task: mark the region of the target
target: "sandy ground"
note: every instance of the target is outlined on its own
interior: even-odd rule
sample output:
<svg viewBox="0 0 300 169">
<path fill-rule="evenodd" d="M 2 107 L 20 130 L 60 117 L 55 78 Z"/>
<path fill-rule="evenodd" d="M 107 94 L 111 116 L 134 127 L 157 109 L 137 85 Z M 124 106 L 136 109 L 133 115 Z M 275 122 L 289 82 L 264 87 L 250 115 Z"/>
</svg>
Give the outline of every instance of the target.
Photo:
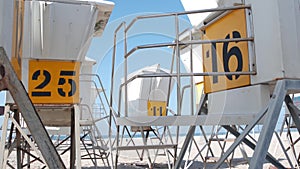
<svg viewBox="0 0 300 169">
<path fill-rule="evenodd" d="M 205 168 L 211 168 L 214 164 L 214 160 L 208 160 L 207 163 L 204 163 L 205 156 L 212 156 L 208 152 L 203 136 L 195 136 L 195 144 L 197 142 L 198 150 L 194 143 L 191 148 L 189 147 L 184 158 L 182 165 L 182 167 L 186 166 L 192 169 Z M 147 158 L 147 153 L 145 150 L 142 162 L 136 152 L 137 151 L 129 150 L 125 150 L 120 152 L 118 160 L 118 168 L 124 169 L 128 169 L 149 168 Z M 227 162 L 222 164 L 221 168 L 228 168 L 241 169 L 248 168 L 248 162 L 252 155 L 253 151 L 252 149 L 245 145 L 240 145 L 235 151 L 233 157 L 231 154 L 230 159 L 231 163 Z M 172 157 L 167 155 L 163 150 L 159 150 L 157 154 L 155 150 L 149 150 L 149 156 L 151 159 L 151 161 L 155 161 L 153 168 L 168 168 L 168 156 L 170 161 L 173 161 Z M 268 152 L 278 159 L 284 166 L 288 168 L 292 168 L 289 164 L 284 152 L 281 147 L 277 139 L 274 135 Z M 100 169 L 109 168 L 105 159 L 105 165 L 102 160 L 97 160 L 97 167 L 91 160 L 85 159 L 81 159 L 82 169 L 92 169 L 96 168 Z M 220 145 L 216 140 L 211 143 L 212 150 L 215 156 L 218 157 L 221 155 L 222 151 Z M 13 166 L 16 166 L 17 161 L 16 158 L 16 153 L 15 151 L 11 153 L 8 159 L 9 163 Z M 286 149 L 289 145 L 289 141 L 285 133 L 282 133 L 281 139 Z M 67 167 L 69 168 L 69 162 L 70 156 L 68 152 L 61 156 Z M 295 167 L 295 158 L 291 149 L 286 151 L 290 158 L 293 166 Z M 30 168 L 38 169 L 43 167 L 42 163 L 36 162 L 31 164 Z M 273 169 L 272 165 L 266 161 L 264 165 L 264 169 Z M 179 137 L 179 148 L 177 153 L 180 152 L 184 137 Z M 295 151 L 299 156 L 300 148 L 300 142 L 295 147 Z M 61 153 L 66 149 L 68 145 L 64 145 L 57 151 Z M 300 137 L 298 132 L 292 133 L 294 140 Z M 142 143 L 142 139 L 134 139 L 134 142 L 138 145 Z M 247 154 L 247 158 L 242 156 L 241 149 L 245 150 Z M 131 140 L 127 138 L 123 140 L 123 145 L 125 145 Z M 226 149 L 232 144 L 232 140 L 226 143 L 225 148 Z M 82 148 L 82 155 L 86 154 L 86 151 Z M 174 152 L 171 148 L 170 151 L 173 155 Z M 198 149 L 202 150 L 200 156 Z M 115 151 L 113 151 L 113 156 L 115 159 Z M 257 133 L 254 137 L 257 139 L 258 135 Z M 138 153 L 142 154 L 141 149 Z M 229 136 L 229 138 L 233 138 L 233 136 Z M 156 141 L 152 141 L 154 145 Z M 222 146 L 224 142 L 220 142 Z M 188 156 L 188 152 L 190 152 L 190 156 Z M 155 154 L 159 155 L 155 158 Z M 109 156 L 109 160 L 111 160 L 111 156 Z M 10 168 L 9 166 L 6 168 Z M 218 137 L 221 138 L 222 136 Z"/>
</svg>

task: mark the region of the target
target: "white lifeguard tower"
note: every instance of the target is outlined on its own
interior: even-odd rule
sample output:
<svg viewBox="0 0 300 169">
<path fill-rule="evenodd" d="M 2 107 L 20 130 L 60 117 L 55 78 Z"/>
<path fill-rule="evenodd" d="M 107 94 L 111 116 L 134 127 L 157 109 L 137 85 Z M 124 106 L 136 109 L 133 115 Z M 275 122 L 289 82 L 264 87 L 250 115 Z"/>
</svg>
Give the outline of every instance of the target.
<svg viewBox="0 0 300 169">
<path fill-rule="evenodd" d="M 262 2 L 258 0 L 228 1 L 219 1 L 223 6 L 211 9 L 205 9 L 175 13 L 140 16 L 128 24 L 123 23 L 115 30 L 115 36 L 123 27 L 125 40 L 124 69 L 124 96 L 120 94 L 119 98 L 124 97 L 124 110 L 119 110 L 116 119 L 117 126 L 132 126 L 141 128 L 149 126 L 190 126 L 179 154 L 174 153 L 176 161 L 172 167 L 177 168 L 183 167 L 181 163 L 187 151 L 192 149 L 191 145 L 196 142 L 194 136 L 196 126 L 219 126 L 223 128 L 234 136 L 233 142 L 228 149 L 222 148 L 222 154 L 215 162 L 214 168 L 218 168 L 234 151 L 237 146 L 243 143 L 255 151 L 248 163 L 250 168 L 262 168 L 265 160 L 280 169 L 286 166 L 268 152 L 269 146 L 284 100 L 288 106 L 298 131 L 300 131 L 299 110 L 295 108 L 288 94 L 292 93 L 298 93 L 300 88 L 300 72 L 297 65 L 300 58 L 299 46 L 300 42 L 299 32 L 300 14 L 298 1 L 267 0 Z M 135 78 L 142 78 L 171 77 L 175 79 L 176 91 L 170 97 L 177 97 L 177 109 L 173 115 L 165 116 L 129 116 L 133 110 L 129 107 L 132 103 L 130 84 L 133 80 L 128 73 L 128 58 L 140 49 L 172 47 L 174 51 L 174 70 L 168 74 L 152 72 L 138 75 Z M 175 18 L 175 30 L 176 34 L 173 42 L 156 44 L 144 44 L 131 49 L 127 49 L 127 34 L 137 21 L 152 18 L 171 17 Z M 178 16 L 212 12 L 204 20 L 188 32 L 180 34 Z M 191 90 L 190 105 L 191 112 L 187 115 L 182 114 L 183 93 L 185 88 L 182 84 L 183 77 L 189 77 Z M 116 163 L 121 150 L 133 150 L 144 149 L 149 154 L 148 149 L 159 149 L 159 145 L 165 145 L 164 150 L 171 148 L 165 142 L 161 142 L 157 145 L 150 145 L 144 140 L 144 146 L 123 147 L 117 143 Z M 257 125 L 264 126 L 257 140 L 248 139 L 250 131 Z M 211 141 L 207 140 L 203 147 L 196 147 L 199 152 L 195 158 L 202 156 L 202 149 L 210 150 L 207 146 Z M 203 86 L 204 93 L 197 93 L 202 96 L 196 103 L 196 83 L 199 89 Z M 284 153 L 289 166 L 294 167 L 288 154 Z M 188 72 L 181 72 L 181 58 Z M 238 130 L 233 126 L 245 126 L 242 131 Z M 152 161 L 148 158 L 148 166 L 152 167 Z M 173 146 L 177 147 L 179 142 L 174 142 Z M 193 69 L 195 65 L 203 67 L 197 68 Z M 278 142 L 282 145 L 280 138 Z M 194 63 L 201 63 L 200 66 Z"/>
<path fill-rule="evenodd" d="M 38 1 L 0 1 L 1 14 L 0 27 L 0 44 L 6 52 L 18 77 L 22 82 L 34 107 L 32 110 L 38 113 L 36 122 L 28 116 L 24 115 L 24 108 L 20 107 L 19 103 L 16 99 L 17 95 L 10 90 L 6 97 L 6 122 L 13 119 L 7 112 L 13 109 L 16 122 L 11 123 L 18 127 L 16 138 L 17 142 L 17 149 L 18 167 L 22 162 L 20 152 L 20 133 L 33 148 L 34 144 L 29 142 L 30 140 L 27 135 L 32 135 L 42 153 L 41 160 L 47 166 L 51 168 L 65 168 L 65 164 L 59 159 L 54 160 L 44 154 L 42 146 L 48 146 L 40 143 L 42 139 L 37 139 L 39 135 L 38 127 L 32 128 L 33 123 L 40 124 L 40 119 L 43 125 L 39 127 L 44 129 L 44 126 L 57 127 L 67 127 L 71 136 L 70 159 L 69 168 L 81 168 L 81 154 L 80 149 L 81 131 L 83 126 L 88 126 L 95 125 L 95 120 L 92 113 L 92 106 L 95 102 L 95 91 L 101 91 L 92 87 L 93 82 L 92 71 L 92 67 L 95 62 L 86 57 L 86 54 L 91 42 L 92 38 L 96 36 L 101 36 L 107 23 L 113 8 L 114 4 L 108 1 L 92 0 L 94 1 L 68 0 Z M 10 144 L 11 138 L 6 143 L 6 131 L 7 127 L 4 126 L 1 142 L 1 160 L 0 164 L 1 168 L 5 167 L 7 158 L 10 153 L 9 149 L 15 148 L 4 145 Z M 24 119 L 25 125 L 19 124 L 19 111 Z M 28 127 L 28 132 L 22 131 L 18 126 Z M 97 133 L 95 137 L 101 137 Z M 19 99 L 29 99 L 27 97 Z M 55 157 L 58 155 L 54 152 Z"/>
</svg>

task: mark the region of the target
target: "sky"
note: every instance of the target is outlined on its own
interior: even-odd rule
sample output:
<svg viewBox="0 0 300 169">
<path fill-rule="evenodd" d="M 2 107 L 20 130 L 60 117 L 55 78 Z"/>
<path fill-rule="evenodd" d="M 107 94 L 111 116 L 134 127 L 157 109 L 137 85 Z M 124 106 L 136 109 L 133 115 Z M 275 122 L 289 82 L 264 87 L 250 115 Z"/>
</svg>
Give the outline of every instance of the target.
<svg viewBox="0 0 300 169">
<path fill-rule="evenodd" d="M 145 1 L 135 0 L 113 0 L 115 6 L 111 15 L 108 23 L 103 34 L 100 38 L 94 38 L 87 54 L 87 56 L 97 61 L 97 65 L 94 67 L 94 71 L 100 75 L 104 84 L 107 95 L 110 91 L 112 50 L 113 48 L 113 38 L 114 32 L 121 22 L 125 21 L 127 25 L 137 16 L 151 14 L 156 14 L 176 12 L 180 12 L 185 11 L 180 0 L 166 0 L 162 1 L 156 0 L 149 0 Z M 141 45 L 159 43 L 169 43 L 175 40 L 175 17 L 166 17 L 164 18 L 141 20 L 135 23 L 133 27 L 128 32 L 127 50 L 129 51 L 136 46 Z M 172 50 L 169 48 L 157 48 L 155 49 L 138 51 L 132 54 L 128 60 L 129 73 L 133 72 L 146 66 L 154 65 L 159 62 L 163 68 L 169 69 L 171 61 Z M 124 52 L 123 29 L 117 34 L 117 52 L 114 91 L 118 91 L 118 87 L 124 74 L 123 73 L 123 60 Z M 192 27 L 186 15 L 179 18 L 179 30 L 182 31 L 187 28 Z"/>
<path fill-rule="evenodd" d="M 179 0 L 166 0 L 162 1 L 156 0 L 148 0 L 144 1 L 136 0 L 111 0 L 116 4 L 111 15 L 108 23 L 103 34 L 100 38 L 94 38 L 89 51 L 88 50 L 87 56 L 92 58 L 96 60 L 99 64 L 102 63 L 105 58 L 103 57 L 111 57 L 109 55 L 112 49 L 113 45 L 113 37 L 114 31 L 119 24 L 124 21 L 128 24 L 137 16 L 149 14 L 153 14 L 184 11 L 182 4 Z M 174 22 L 173 18 L 167 17 L 169 18 L 155 19 L 150 19 L 138 21 L 132 28 L 129 32 L 127 36 L 130 40 L 128 42 L 128 50 L 138 45 L 153 43 L 169 42 L 174 40 L 174 25 L 170 22 Z M 190 24 L 187 17 L 181 17 L 181 24 L 185 24 L 184 28 L 191 25 Z M 123 46 L 122 41 L 123 35 L 123 31 L 118 34 L 118 40 L 119 46 Z"/>
</svg>

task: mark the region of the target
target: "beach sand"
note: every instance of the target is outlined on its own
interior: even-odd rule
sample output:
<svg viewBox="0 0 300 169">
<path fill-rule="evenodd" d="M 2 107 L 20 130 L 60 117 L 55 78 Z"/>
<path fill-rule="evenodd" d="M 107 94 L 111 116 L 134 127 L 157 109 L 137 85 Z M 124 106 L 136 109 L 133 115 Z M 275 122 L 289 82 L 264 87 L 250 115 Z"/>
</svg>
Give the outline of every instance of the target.
<svg viewBox="0 0 300 169">
<path fill-rule="evenodd" d="M 139 158 L 136 151 L 131 151 L 125 150 L 120 152 L 118 160 L 118 168 L 123 169 L 129 169 L 148 168 L 146 152 L 144 153 L 144 157 L 142 161 Z M 241 169 L 248 168 L 248 162 L 251 158 L 254 151 L 245 145 L 241 145 L 235 150 L 233 158 L 230 155 L 231 163 L 229 167 L 229 163 L 223 163 L 221 168 L 226 168 Z M 207 168 L 212 168 L 214 165 L 214 161 L 209 159 L 207 163 L 204 163 L 200 155 L 196 156 L 199 152 L 194 144 L 188 151 L 192 152 L 188 161 L 188 152 L 185 156 L 181 167 L 187 166 L 192 169 Z M 269 148 L 269 153 L 271 154 L 287 168 L 292 168 L 289 163 L 274 133 L 271 144 Z M 96 168 L 100 169 L 109 168 L 105 159 L 105 165 L 102 160 L 97 159 L 97 167 L 91 160 L 81 159 L 82 169 L 92 169 Z M 159 154 L 155 160 L 154 168 L 168 168 L 168 159 L 165 152 L 163 150 L 159 150 Z M 201 154 L 204 158 L 207 154 L 208 149 L 203 147 L 205 146 L 205 141 L 203 136 L 195 136 L 195 141 L 200 149 L 204 149 Z M 211 143 L 212 150 L 215 156 L 220 156 L 222 152 L 218 143 L 219 142 L 215 141 Z M 16 158 L 16 150 L 8 158 L 9 163 L 13 166 L 16 166 L 17 163 Z M 281 140 L 286 149 L 289 145 L 289 141 L 287 137 L 287 133 L 282 133 Z M 69 164 L 70 158 L 69 152 L 68 152 L 61 156 L 66 166 L 69 168 Z M 295 158 L 293 154 L 291 148 L 287 153 L 291 159 L 294 168 L 296 163 Z M 35 162 L 30 165 L 30 168 L 38 169 L 43 167 L 42 163 Z M 272 169 L 275 167 L 273 165 L 266 161 L 263 168 L 266 169 Z M 179 143 L 178 154 L 180 151 L 182 145 L 184 141 L 184 137 L 179 137 Z M 154 160 L 155 152 L 154 150 L 148 150 L 152 161 Z M 299 156 L 300 148 L 300 143 L 295 145 L 295 151 Z M 61 153 L 68 147 L 68 143 L 59 149 L 58 148 L 58 152 Z M 243 148 L 247 154 L 248 158 L 244 158 L 239 148 Z M 294 140 L 300 137 L 298 132 L 293 132 L 292 135 Z M 135 139 L 135 144 L 141 144 L 141 139 Z M 231 142 L 227 142 L 225 148 L 226 149 L 233 143 Z M 82 145 L 82 155 L 87 154 Z M 123 142 L 124 144 L 130 140 L 128 139 L 124 139 Z M 254 137 L 257 139 L 258 135 L 257 133 Z M 113 151 L 113 157 L 115 157 L 115 151 Z M 234 138 L 233 136 L 229 136 L 229 138 Z M 109 161 L 111 158 L 109 155 Z M 172 152 L 174 150 L 169 150 Z M 172 161 L 174 159 L 169 159 Z"/>
</svg>

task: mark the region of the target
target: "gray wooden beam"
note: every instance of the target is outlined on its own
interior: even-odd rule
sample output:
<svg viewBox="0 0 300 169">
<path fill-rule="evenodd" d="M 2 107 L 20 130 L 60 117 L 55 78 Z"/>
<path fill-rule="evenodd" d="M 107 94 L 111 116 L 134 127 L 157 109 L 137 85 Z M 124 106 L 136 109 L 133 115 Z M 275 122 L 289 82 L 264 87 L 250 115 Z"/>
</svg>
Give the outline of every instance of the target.
<svg viewBox="0 0 300 169">
<path fill-rule="evenodd" d="M 56 150 L 43 124 L 32 103 L 23 85 L 17 76 L 9 60 L 3 47 L 0 47 L 0 90 L 8 89 L 18 107 L 19 111 L 20 111 L 27 125 L 29 130 L 33 137 L 47 164 L 50 169 L 64 169 L 66 168 L 62 160 Z"/>
</svg>

